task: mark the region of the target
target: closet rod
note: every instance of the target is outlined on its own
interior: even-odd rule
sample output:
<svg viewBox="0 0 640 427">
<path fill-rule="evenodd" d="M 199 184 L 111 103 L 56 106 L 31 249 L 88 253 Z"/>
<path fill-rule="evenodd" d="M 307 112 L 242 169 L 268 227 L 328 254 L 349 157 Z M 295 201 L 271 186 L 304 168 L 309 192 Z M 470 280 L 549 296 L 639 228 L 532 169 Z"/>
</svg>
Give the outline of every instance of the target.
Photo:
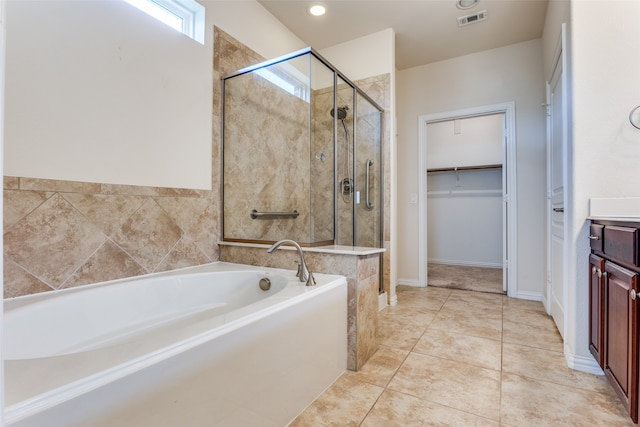
<svg viewBox="0 0 640 427">
<path fill-rule="evenodd" d="M 495 164 L 493 165 L 469 166 L 454 167 L 442 168 L 437 168 L 427 169 L 427 173 L 436 172 L 448 172 L 453 171 L 455 172 L 469 170 L 495 169 L 501 169 L 503 164 Z"/>
</svg>

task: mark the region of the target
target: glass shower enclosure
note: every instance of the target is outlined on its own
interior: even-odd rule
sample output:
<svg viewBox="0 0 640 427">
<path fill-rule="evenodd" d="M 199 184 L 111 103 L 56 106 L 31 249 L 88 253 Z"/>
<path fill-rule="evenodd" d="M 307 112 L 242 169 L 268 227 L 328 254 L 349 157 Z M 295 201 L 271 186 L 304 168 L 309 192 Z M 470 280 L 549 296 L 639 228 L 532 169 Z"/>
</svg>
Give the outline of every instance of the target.
<svg viewBox="0 0 640 427">
<path fill-rule="evenodd" d="M 272 243 L 281 239 L 292 239 L 305 246 L 333 245 L 382 247 L 382 108 L 313 49 L 307 48 L 279 58 L 237 71 L 222 79 L 223 109 L 222 113 L 223 169 L 223 238 L 227 241 L 258 243 Z"/>
</svg>

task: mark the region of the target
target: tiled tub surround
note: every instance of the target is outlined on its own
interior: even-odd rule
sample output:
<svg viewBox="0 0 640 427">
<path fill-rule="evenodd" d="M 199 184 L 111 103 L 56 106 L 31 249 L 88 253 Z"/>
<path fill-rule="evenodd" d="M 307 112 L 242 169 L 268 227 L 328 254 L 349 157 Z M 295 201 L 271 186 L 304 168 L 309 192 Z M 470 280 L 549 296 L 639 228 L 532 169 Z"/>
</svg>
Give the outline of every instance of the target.
<svg viewBox="0 0 640 427">
<path fill-rule="evenodd" d="M 354 371 L 359 370 L 377 350 L 378 316 L 379 257 L 384 249 L 332 246 L 326 247 L 304 248 L 305 260 L 312 273 L 326 273 L 342 275 L 347 278 L 348 291 L 347 348 L 348 353 L 347 368 Z M 298 256 L 293 247 L 281 246 L 281 249 L 267 254 L 268 245 L 220 242 L 220 257 L 222 261 L 252 265 L 288 269 L 295 269 Z"/>
<path fill-rule="evenodd" d="M 10 177 L 4 177 L 4 296 L 11 297 L 29 294 L 208 263 L 218 259 L 218 247 L 215 243 L 218 235 L 218 199 L 213 191 L 128 186 Z"/>
<path fill-rule="evenodd" d="M 221 84 L 215 83 L 213 89 L 212 191 L 116 185 L 101 183 L 76 182 L 19 177 L 4 177 L 4 296 L 11 297 L 183 267 L 219 260 L 217 241 L 221 239 L 221 198 L 220 194 L 221 152 Z M 222 76 L 265 59 L 219 29 L 214 29 L 214 81 L 219 82 Z M 389 128 L 390 115 L 385 113 L 383 129 L 384 190 L 384 245 L 387 251 L 384 255 L 384 286 L 393 300 L 395 292 L 389 281 L 390 221 Z M 388 112 L 390 107 L 390 76 L 381 75 L 354 82 Z"/>
</svg>

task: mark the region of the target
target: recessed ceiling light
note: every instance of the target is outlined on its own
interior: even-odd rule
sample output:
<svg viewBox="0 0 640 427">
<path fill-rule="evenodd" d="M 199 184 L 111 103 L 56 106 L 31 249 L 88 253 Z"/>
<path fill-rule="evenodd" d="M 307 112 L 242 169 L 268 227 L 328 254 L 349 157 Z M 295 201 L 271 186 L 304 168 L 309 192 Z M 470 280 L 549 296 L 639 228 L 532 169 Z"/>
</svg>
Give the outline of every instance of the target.
<svg viewBox="0 0 640 427">
<path fill-rule="evenodd" d="M 309 13 L 314 16 L 320 16 L 324 15 L 326 11 L 326 7 L 323 4 L 319 3 L 313 3 L 308 9 L 308 13 Z"/>
<path fill-rule="evenodd" d="M 479 1 L 480 0 L 457 0 L 456 6 L 460 9 L 469 9 L 477 5 Z"/>
</svg>

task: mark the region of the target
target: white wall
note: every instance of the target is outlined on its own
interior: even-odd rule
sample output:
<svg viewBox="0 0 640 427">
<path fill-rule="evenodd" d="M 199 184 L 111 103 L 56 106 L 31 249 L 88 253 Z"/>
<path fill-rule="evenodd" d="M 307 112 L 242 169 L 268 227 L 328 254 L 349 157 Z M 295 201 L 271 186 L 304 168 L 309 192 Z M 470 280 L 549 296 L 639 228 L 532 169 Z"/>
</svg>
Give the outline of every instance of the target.
<svg viewBox="0 0 640 427">
<path fill-rule="evenodd" d="M 458 173 L 448 172 L 430 174 L 428 178 L 427 199 L 427 247 L 428 261 L 446 264 L 502 268 L 503 258 L 502 171 L 498 169 L 481 170 L 463 171 Z"/>
<path fill-rule="evenodd" d="M 599 1 L 572 1 L 570 13 L 570 52 L 572 75 L 572 155 L 569 160 L 569 166 L 573 172 L 571 177 L 572 185 L 568 223 L 569 231 L 570 268 L 567 299 L 567 329 L 565 333 L 565 355 L 589 358 L 588 345 L 588 295 L 585 291 L 589 281 L 587 256 L 589 249 L 587 234 L 588 200 L 593 197 L 640 197 L 640 131 L 632 127 L 628 120 L 629 111 L 640 104 L 640 81 L 638 74 L 640 63 L 638 48 L 640 41 L 640 2 L 634 1 L 605 0 Z"/>
<path fill-rule="evenodd" d="M 5 145 L 5 175 L 41 178 L 153 186 L 207 189 L 211 187 L 211 122 L 212 106 L 213 26 L 217 25 L 267 58 L 280 55 L 301 48 L 304 44 L 255 1 L 229 2 L 212 1 L 202 2 L 206 8 L 206 40 L 204 46 L 173 30 L 123 1 L 50 1 L 8 2 L 7 73 Z"/>
<path fill-rule="evenodd" d="M 502 165 L 503 156 L 504 114 L 499 114 L 489 115 L 431 123 L 427 124 L 427 169 L 469 166 Z"/>
<path fill-rule="evenodd" d="M 213 25 L 217 26 L 268 60 L 303 48 L 308 45 L 295 35 L 256 1 L 252 0 L 198 0 L 205 6 L 207 23 L 207 29 L 209 36 L 208 43 L 212 40 Z"/>
<path fill-rule="evenodd" d="M 545 20 L 543 35 L 543 53 L 544 75 L 545 79 L 549 79 L 552 72 L 552 68 L 554 64 L 554 55 L 561 33 L 561 27 L 563 23 L 570 24 L 570 1 L 566 0 L 549 0 Z"/>
<path fill-rule="evenodd" d="M 545 213 L 545 160 L 544 117 L 541 105 L 544 101 L 544 79 L 542 73 L 542 41 L 539 39 L 400 71 L 397 77 L 398 123 L 398 174 L 399 249 L 399 280 L 416 281 L 418 277 L 418 237 L 416 232 L 418 227 L 417 204 L 410 204 L 410 193 L 418 193 L 419 179 L 423 179 L 423 173 L 418 173 L 418 116 L 506 102 L 515 101 L 516 116 L 518 232 L 518 290 L 533 295 L 542 295 L 544 280 L 545 251 L 544 247 Z"/>
<path fill-rule="evenodd" d="M 373 76 L 395 72 L 395 55 L 389 55 L 389 53 L 394 53 L 395 45 L 394 47 L 395 35 L 392 29 L 387 29 L 375 33 L 352 40 L 348 42 L 337 45 L 320 50 L 320 54 L 341 71 L 346 76 L 353 81 Z"/>
</svg>

